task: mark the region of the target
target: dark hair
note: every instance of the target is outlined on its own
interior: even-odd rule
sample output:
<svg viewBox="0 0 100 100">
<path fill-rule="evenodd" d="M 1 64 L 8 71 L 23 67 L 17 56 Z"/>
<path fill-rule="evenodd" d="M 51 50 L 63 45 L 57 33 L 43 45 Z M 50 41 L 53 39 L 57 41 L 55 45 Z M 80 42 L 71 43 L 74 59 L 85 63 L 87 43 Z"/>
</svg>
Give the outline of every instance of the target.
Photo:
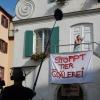
<svg viewBox="0 0 100 100">
<path fill-rule="evenodd" d="M 4 80 L 0 80 L 0 86 L 5 86 L 5 81 Z"/>
<path fill-rule="evenodd" d="M 25 76 L 23 74 L 23 70 L 22 72 L 21 68 L 14 68 L 12 74 L 10 78 L 12 80 L 21 81 L 25 80 Z"/>
<path fill-rule="evenodd" d="M 77 35 L 76 38 L 77 38 L 81 35 Z"/>
</svg>

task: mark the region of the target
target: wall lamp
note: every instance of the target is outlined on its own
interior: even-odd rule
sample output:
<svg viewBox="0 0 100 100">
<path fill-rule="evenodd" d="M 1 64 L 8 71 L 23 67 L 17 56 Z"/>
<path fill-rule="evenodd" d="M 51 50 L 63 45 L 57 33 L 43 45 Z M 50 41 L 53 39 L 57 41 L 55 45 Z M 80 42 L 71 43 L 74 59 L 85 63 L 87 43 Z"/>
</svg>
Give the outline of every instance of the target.
<svg viewBox="0 0 100 100">
<path fill-rule="evenodd" d="M 14 33 L 20 31 L 17 29 L 10 29 L 12 30 L 8 30 L 8 36 L 9 40 L 14 40 Z"/>
</svg>

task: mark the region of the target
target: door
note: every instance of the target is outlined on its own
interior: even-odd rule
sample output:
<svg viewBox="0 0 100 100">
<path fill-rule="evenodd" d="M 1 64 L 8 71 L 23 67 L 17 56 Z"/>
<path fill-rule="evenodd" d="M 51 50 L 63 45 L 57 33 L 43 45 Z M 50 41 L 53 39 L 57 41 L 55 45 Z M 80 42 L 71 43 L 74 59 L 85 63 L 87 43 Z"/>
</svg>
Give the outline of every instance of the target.
<svg viewBox="0 0 100 100">
<path fill-rule="evenodd" d="M 59 90 L 58 88 L 57 96 L 57 100 L 84 100 L 83 97 L 83 93 L 82 89 L 79 84 L 68 84 L 60 86 Z"/>
</svg>

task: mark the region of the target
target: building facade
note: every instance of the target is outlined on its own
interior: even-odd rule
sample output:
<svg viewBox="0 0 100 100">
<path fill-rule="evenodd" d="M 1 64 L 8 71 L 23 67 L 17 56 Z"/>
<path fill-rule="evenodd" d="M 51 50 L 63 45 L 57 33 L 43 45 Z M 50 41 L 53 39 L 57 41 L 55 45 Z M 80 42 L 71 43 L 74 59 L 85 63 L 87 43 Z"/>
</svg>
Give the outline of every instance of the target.
<svg viewBox="0 0 100 100">
<path fill-rule="evenodd" d="M 45 0 L 28 0 L 30 1 L 24 0 L 19 0 L 16 6 L 16 15 L 14 19 L 13 20 L 14 28 L 18 30 L 19 31 L 14 34 L 15 38 L 14 45 L 14 59 L 13 66 L 16 67 L 22 67 L 26 74 L 27 73 L 28 73 L 25 81 L 23 84 L 28 87 L 33 88 L 33 87 L 35 80 L 40 64 L 41 52 L 42 54 L 45 50 L 46 44 L 50 36 L 51 32 L 52 32 L 50 43 L 48 46 L 46 54 L 47 54 L 45 59 L 43 62 L 41 69 L 36 86 L 36 91 L 37 95 L 36 96 L 33 100 L 82 100 L 99 100 L 100 94 L 99 96 L 100 88 L 99 74 L 100 66 L 100 55 L 99 51 L 100 47 L 99 43 L 100 43 L 99 35 L 100 27 L 99 29 L 100 23 L 99 19 L 100 17 L 100 1 L 98 0 Z M 79 35 L 84 38 L 83 39 L 83 43 L 80 48 L 80 51 L 84 51 L 91 50 L 93 51 L 93 65 L 94 77 L 94 81 L 90 83 L 78 84 L 63 84 L 65 85 L 57 84 L 53 84 L 49 83 L 49 54 L 52 53 L 56 53 L 54 54 L 73 52 L 73 50 L 74 46 L 73 46 L 75 38 L 78 34 Z M 63 19 L 55 22 L 54 13 L 57 8 L 61 9 L 63 12 Z M 79 92 L 77 96 L 70 94 L 66 91 L 64 95 L 63 94 L 64 89 L 68 91 L 72 90 L 68 87 L 78 87 L 79 91 L 77 92 Z M 53 27 L 53 32 L 52 30 Z M 74 94 L 76 93 L 75 91 Z"/>
<path fill-rule="evenodd" d="M 12 26 L 11 19 L 12 21 L 12 16 L 5 11 L 1 6 L 0 9 L 0 78 L 4 80 L 5 80 L 5 84 L 8 85 L 10 84 L 10 70 L 12 63 L 12 55 L 11 51 L 12 53 L 12 48 L 13 37 L 11 38 L 10 36 L 9 38 L 10 28 L 11 24 Z"/>
</svg>

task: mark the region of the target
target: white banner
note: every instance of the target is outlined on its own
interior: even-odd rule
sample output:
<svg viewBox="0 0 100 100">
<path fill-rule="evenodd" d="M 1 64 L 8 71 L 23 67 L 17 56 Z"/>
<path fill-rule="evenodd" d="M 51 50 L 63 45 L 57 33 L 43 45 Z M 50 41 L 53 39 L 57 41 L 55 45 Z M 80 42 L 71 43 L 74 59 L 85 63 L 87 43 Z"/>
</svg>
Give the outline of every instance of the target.
<svg viewBox="0 0 100 100">
<path fill-rule="evenodd" d="M 92 82 L 93 80 L 92 81 L 93 77 L 93 71 L 92 58 L 93 52 L 91 51 L 87 51 L 85 52 L 72 53 L 68 54 L 51 54 L 50 57 L 49 72 L 49 82 L 52 83 L 62 84 L 73 83 L 81 83 Z"/>
</svg>

